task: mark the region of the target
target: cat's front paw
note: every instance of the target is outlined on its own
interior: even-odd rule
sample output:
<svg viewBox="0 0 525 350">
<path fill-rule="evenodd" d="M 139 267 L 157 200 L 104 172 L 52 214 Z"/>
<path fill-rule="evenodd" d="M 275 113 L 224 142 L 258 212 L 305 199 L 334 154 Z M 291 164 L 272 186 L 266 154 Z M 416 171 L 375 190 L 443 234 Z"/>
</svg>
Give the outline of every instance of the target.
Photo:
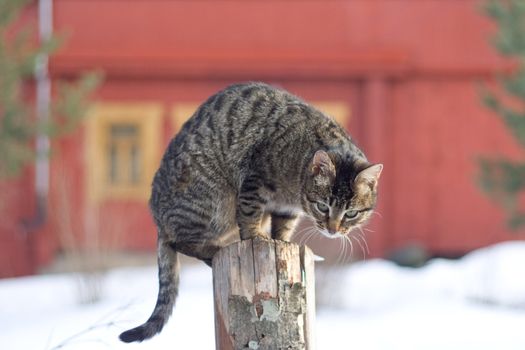
<svg viewBox="0 0 525 350">
<path fill-rule="evenodd" d="M 269 240 L 270 239 L 269 234 L 261 230 L 253 230 L 255 231 L 243 232 L 241 230 L 241 240 L 246 240 L 258 238 L 259 239 Z"/>
</svg>

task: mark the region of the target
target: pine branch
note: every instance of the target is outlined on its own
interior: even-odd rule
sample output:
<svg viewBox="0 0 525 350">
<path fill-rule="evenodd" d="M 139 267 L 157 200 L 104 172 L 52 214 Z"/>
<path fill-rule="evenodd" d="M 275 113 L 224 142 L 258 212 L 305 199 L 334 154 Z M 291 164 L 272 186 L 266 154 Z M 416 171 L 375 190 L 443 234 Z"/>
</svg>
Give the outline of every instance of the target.
<svg viewBox="0 0 525 350">
<path fill-rule="evenodd" d="M 501 88 L 512 101 L 512 106 L 507 102 L 503 102 L 499 95 L 485 88 L 481 93 L 481 98 L 485 105 L 499 116 L 521 147 L 525 150 L 525 1 L 519 0 L 489 0 L 485 3 L 484 12 L 497 23 L 498 31 L 492 42 L 494 46 L 500 54 L 513 60 L 517 66 L 513 72 L 500 76 L 499 83 Z M 478 182 L 483 191 L 504 208 L 508 217 L 508 223 L 511 228 L 517 228 L 525 226 L 525 213 L 520 207 L 519 194 L 525 191 L 525 160 L 517 161 L 502 157 L 498 158 L 483 158 L 479 160 L 479 169 Z"/>
<path fill-rule="evenodd" d="M 34 43 L 32 39 L 35 35 L 36 26 L 32 23 L 26 24 L 14 33 L 12 26 L 19 18 L 29 1 L 25 0 L 0 0 L 0 150 L 0 179 L 8 177 L 15 177 L 19 175 L 22 169 L 37 157 L 32 143 L 37 135 L 44 135 L 50 137 L 61 137 L 75 130 L 87 112 L 89 101 L 89 97 L 102 80 L 102 75 L 93 73 L 84 75 L 75 83 L 58 83 L 58 97 L 52 100 L 49 110 L 49 118 L 45 123 L 37 122 L 35 117 L 34 106 L 30 105 L 23 93 L 23 88 L 32 77 L 36 69 L 38 57 L 42 55 L 52 55 L 60 45 L 63 40 L 56 35 L 44 42 Z"/>
</svg>

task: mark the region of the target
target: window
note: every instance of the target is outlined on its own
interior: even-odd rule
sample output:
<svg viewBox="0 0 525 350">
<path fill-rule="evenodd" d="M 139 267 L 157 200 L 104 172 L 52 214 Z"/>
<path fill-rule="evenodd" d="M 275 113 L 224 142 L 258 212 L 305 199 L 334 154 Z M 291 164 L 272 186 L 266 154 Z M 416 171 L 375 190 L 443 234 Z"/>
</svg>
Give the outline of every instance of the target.
<svg viewBox="0 0 525 350">
<path fill-rule="evenodd" d="M 128 199 L 147 200 L 150 192 L 150 185 L 155 171 L 159 164 L 160 157 L 162 108 L 157 104 L 135 103 L 103 103 L 97 105 L 90 111 L 87 121 L 87 135 L 86 140 L 88 197 L 93 201 L 100 201 L 106 199 Z"/>
<path fill-rule="evenodd" d="M 125 123 L 117 123 L 111 125 L 107 132 L 109 132 L 108 139 L 107 160 L 108 172 L 106 179 L 112 186 L 132 186 L 140 183 L 141 172 L 140 165 L 142 162 L 140 148 L 140 129 L 138 125 Z"/>
</svg>

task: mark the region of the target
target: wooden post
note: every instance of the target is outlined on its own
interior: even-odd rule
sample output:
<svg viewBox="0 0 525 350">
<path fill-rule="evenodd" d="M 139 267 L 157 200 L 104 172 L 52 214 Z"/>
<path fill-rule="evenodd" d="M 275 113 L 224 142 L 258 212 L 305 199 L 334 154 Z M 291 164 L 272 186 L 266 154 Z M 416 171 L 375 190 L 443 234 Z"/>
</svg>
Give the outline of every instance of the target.
<svg viewBox="0 0 525 350">
<path fill-rule="evenodd" d="M 292 243 L 256 238 L 235 243 L 220 250 L 213 258 L 213 274 L 215 309 L 216 349 L 223 350 L 255 349 L 264 350 L 289 349 L 300 349 L 311 350 L 315 349 L 314 327 L 315 318 L 314 265 L 313 254 L 309 248 Z"/>
</svg>

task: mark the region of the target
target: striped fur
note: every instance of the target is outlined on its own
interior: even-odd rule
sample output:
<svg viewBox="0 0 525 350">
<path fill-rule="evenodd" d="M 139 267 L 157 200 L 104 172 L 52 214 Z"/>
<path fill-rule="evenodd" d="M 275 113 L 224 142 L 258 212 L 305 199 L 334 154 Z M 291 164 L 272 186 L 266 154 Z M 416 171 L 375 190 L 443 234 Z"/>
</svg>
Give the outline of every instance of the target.
<svg viewBox="0 0 525 350">
<path fill-rule="evenodd" d="M 262 83 L 245 83 L 231 86 L 210 97 L 199 108 L 169 145 L 153 181 L 150 206 L 158 231 L 159 293 L 154 311 L 145 324 L 121 334 L 121 340 L 128 342 L 145 340 L 160 332 L 172 311 L 178 288 L 178 271 L 177 252 L 200 259 L 210 265 L 214 254 L 222 247 L 240 239 L 249 239 L 256 235 L 267 236 L 265 225 L 270 219 L 270 236 L 276 239 L 289 240 L 299 216 L 306 215 L 312 218 L 322 232 L 328 235 L 345 234 L 368 219 L 375 204 L 377 182 L 381 169 L 380 165 L 372 166 L 344 130 L 331 119 L 290 93 Z M 348 219 L 343 216 L 354 209 L 360 213 L 354 218 Z M 319 211 L 320 202 L 326 203 L 329 212 Z M 336 218 L 339 224 L 337 233 L 330 228 Z"/>
</svg>

